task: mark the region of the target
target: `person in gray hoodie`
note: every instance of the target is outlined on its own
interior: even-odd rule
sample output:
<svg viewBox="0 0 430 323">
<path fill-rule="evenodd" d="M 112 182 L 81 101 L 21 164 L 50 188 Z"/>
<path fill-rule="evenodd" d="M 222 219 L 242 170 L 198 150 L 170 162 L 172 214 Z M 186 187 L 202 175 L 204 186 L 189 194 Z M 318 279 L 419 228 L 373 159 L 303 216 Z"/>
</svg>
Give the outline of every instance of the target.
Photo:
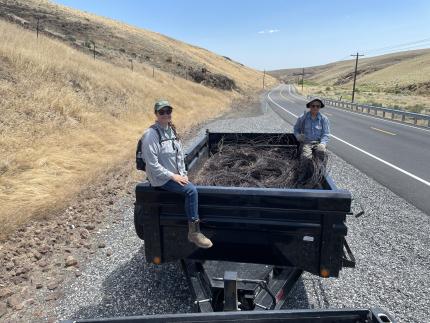
<svg viewBox="0 0 430 323">
<path fill-rule="evenodd" d="M 198 208 L 198 193 L 195 186 L 189 181 L 185 167 L 183 148 L 172 122 L 172 115 L 173 109 L 167 100 L 158 100 L 154 106 L 154 112 L 157 119 L 154 125 L 147 129 L 142 140 L 142 148 L 143 158 L 146 164 L 146 174 L 151 185 L 155 187 L 160 187 L 165 190 L 181 194 L 185 197 L 185 210 L 189 225 L 188 240 L 201 248 L 211 248 L 212 242 L 200 232 Z"/>
</svg>

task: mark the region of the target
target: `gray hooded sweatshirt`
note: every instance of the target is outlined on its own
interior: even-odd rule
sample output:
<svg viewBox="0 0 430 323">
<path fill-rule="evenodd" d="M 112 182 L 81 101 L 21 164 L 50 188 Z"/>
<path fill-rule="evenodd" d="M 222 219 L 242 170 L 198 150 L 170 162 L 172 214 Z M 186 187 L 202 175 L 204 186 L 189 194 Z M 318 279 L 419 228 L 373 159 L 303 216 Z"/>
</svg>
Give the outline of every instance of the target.
<svg viewBox="0 0 430 323">
<path fill-rule="evenodd" d="M 161 135 L 162 142 L 160 146 L 160 139 L 155 129 L 149 128 L 145 131 L 142 146 L 143 158 L 146 164 L 146 174 L 152 186 L 162 186 L 171 179 L 173 174 L 179 174 L 183 176 L 187 175 L 187 172 L 185 168 L 183 147 L 177 139 L 167 140 L 175 137 L 174 132 L 169 129 L 165 129 L 158 123 L 154 123 Z M 168 136 L 170 132 L 171 137 Z"/>
</svg>

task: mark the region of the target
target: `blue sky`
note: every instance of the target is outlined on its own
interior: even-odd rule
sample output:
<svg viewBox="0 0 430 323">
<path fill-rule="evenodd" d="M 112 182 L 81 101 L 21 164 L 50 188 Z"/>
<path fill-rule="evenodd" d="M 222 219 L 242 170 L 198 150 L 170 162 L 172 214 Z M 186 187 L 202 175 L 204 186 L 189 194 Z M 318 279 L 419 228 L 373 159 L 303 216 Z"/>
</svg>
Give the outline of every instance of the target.
<svg viewBox="0 0 430 323">
<path fill-rule="evenodd" d="M 377 0 L 290 1 L 272 0 L 261 1 L 229 0 L 153 0 L 149 1 L 127 0 L 57 0 L 55 2 L 148 29 L 210 50 L 222 55 L 228 56 L 251 67 L 263 70 L 319 65 L 346 58 L 357 51 L 364 52 L 367 56 L 405 49 L 426 48 L 430 47 L 430 1 L 424 0 L 399 1 Z"/>
</svg>

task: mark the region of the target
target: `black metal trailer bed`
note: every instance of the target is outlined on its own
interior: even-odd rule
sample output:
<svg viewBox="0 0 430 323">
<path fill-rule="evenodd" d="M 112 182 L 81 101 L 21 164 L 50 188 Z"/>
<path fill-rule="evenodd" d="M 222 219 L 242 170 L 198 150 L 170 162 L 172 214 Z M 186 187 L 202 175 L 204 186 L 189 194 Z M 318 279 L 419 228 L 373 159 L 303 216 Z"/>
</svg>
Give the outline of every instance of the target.
<svg viewBox="0 0 430 323">
<path fill-rule="evenodd" d="M 188 226 L 182 196 L 153 187 L 147 182 L 138 184 L 136 188 L 135 218 L 136 232 L 145 242 L 146 259 L 150 262 L 159 263 L 190 259 L 203 261 L 212 260 L 271 265 L 279 267 L 294 267 L 324 277 L 337 277 L 342 267 L 353 267 L 355 262 L 346 240 L 347 228 L 345 224 L 346 215 L 350 214 L 351 196 L 348 191 L 338 189 L 330 177 L 326 176 L 321 183 L 322 189 L 292 189 L 197 186 L 199 197 L 199 212 L 202 220 L 201 229 L 215 244 L 211 249 L 199 249 L 187 241 Z M 191 148 L 186 157 L 186 164 L 191 173 L 206 159 L 217 150 L 218 144 L 221 140 L 225 143 L 233 142 L 238 144 L 258 140 L 264 140 L 275 147 L 297 148 L 298 144 L 293 134 L 265 134 L 207 133 L 205 137 Z"/>
</svg>

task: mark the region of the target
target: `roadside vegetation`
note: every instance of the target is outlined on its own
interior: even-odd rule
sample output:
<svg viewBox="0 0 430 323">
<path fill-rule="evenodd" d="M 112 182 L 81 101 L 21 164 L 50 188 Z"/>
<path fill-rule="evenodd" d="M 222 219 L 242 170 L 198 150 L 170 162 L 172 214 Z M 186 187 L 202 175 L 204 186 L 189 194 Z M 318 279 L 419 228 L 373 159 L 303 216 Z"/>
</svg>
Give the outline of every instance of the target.
<svg viewBox="0 0 430 323">
<path fill-rule="evenodd" d="M 419 95 L 409 94 L 406 92 L 392 92 L 388 90 L 379 89 L 374 87 L 369 87 L 365 85 L 356 86 L 354 102 L 376 106 L 381 106 L 395 109 L 408 111 L 417 113 L 430 114 L 430 95 Z M 304 81 L 303 92 L 301 89 L 301 84 L 296 86 L 298 92 L 304 95 L 317 95 L 322 97 L 340 100 L 351 101 L 352 95 L 352 84 L 350 88 L 343 86 L 330 86 L 320 85 L 316 83 L 305 82 Z"/>
<path fill-rule="evenodd" d="M 390 54 L 368 58 L 359 59 L 357 73 L 355 101 L 359 103 L 377 105 L 414 112 L 430 114 L 430 49 L 424 49 Z M 320 66 L 305 68 L 304 95 L 312 94 L 334 99 L 351 100 L 355 60 L 347 60 Z M 301 73 L 303 69 L 290 69 L 269 72 L 285 82 L 297 84 L 298 76 L 293 74 Z M 302 93 L 301 84 L 297 86 L 298 91 Z"/>
<path fill-rule="evenodd" d="M 4 21 L 0 21 L 0 98 L 0 237 L 4 238 L 18 226 L 35 218 L 48 216 L 62 207 L 96 177 L 104 176 L 109 170 L 125 160 L 134 158 L 135 145 L 143 130 L 153 122 L 153 102 L 159 98 L 166 98 L 174 105 L 175 123 L 183 130 L 228 111 L 231 101 L 261 88 L 261 73 L 220 58 L 225 64 L 218 69 L 234 81 L 241 91 L 216 89 L 158 70 L 153 78 L 153 67 L 145 63 L 135 63 L 133 71 L 127 66 L 104 60 L 94 59 L 89 55 L 73 48 L 61 41 L 42 36 L 36 39 L 35 33 Z M 266 84 L 270 86 L 276 83 L 274 78 L 266 77 Z M 197 55 L 199 50 L 193 47 L 193 55 Z"/>
</svg>

